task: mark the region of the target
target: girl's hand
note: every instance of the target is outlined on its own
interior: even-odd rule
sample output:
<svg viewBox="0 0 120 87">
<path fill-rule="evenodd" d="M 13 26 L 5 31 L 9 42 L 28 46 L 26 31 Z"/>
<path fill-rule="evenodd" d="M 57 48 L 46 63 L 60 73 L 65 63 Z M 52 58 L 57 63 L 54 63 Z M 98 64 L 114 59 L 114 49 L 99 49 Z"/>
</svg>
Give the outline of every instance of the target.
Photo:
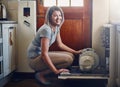
<svg viewBox="0 0 120 87">
<path fill-rule="evenodd" d="M 69 72 L 69 70 L 67 69 L 61 69 L 57 70 L 56 74 L 59 74 L 63 72 Z"/>
<path fill-rule="evenodd" d="M 81 50 L 77 50 L 79 51 L 75 51 L 75 54 L 79 54 L 83 51 Z"/>
</svg>

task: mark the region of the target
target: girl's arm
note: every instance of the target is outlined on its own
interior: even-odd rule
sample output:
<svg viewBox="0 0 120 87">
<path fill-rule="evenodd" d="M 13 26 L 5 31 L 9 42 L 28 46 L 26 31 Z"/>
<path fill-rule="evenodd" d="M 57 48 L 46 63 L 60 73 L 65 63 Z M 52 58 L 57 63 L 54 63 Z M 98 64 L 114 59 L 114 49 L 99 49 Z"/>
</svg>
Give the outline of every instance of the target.
<svg viewBox="0 0 120 87">
<path fill-rule="evenodd" d="M 43 59 L 43 60 L 48 66 L 55 74 L 58 74 L 64 71 L 68 71 L 65 69 L 56 69 L 56 68 L 52 62 L 48 54 L 49 48 L 49 39 L 45 37 L 44 37 L 42 38 L 41 39 L 41 48 L 42 52 L 41 50 L 41 55 Z"/>
<path fill-rule="evenodd" d="M 62 42 L 61 37 L 59 32 L 57 35 L 57 43 L 60 48 L 64 50 L 75 54 L 78 54 L 82 51 L 80 50 L 77 51 L 67 46 Z"/>
</svg>

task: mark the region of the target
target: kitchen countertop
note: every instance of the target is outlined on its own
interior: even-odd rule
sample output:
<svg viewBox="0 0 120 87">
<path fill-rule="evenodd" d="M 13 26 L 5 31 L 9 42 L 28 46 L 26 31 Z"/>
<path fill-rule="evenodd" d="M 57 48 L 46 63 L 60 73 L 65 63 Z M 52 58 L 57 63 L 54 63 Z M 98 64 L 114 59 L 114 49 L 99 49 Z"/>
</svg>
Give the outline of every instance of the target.
<svg viewBox="0 0 120 87">
<path fill-rule="evenodd" d="M 5 24 L 9 24 L 18 23 L 16 21 L 6 20 L 0 20 L 0 23 Z"/>
</svg>

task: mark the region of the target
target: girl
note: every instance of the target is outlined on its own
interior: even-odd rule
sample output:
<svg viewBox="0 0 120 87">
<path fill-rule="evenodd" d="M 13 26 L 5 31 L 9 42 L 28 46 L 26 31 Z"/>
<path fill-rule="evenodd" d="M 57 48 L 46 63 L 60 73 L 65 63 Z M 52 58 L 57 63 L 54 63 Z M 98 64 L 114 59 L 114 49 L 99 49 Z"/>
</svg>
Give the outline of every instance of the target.
<svg viewBox="0 0 120 87">
<path fill-rule="evenodd" d="M 45 77 L 45 75 L 49 74 L 50 72 L 54 72 L 56 74 L 60 74 L 60 73 L 65 71 L 69 71 L 68 69 L 64 69 L 67 67 L 71 65 L 73 61 L 73 57 L 70 57 L 64 58 L 64 56 L 67 52 L 71 53 L 78 54 L 82 51 L 80 50 L 76 51 L 70 48 L 63 43 L 60 36 L 60 28 L 62 25 L 64 21 L 64 15 L 62 9 L 56 6 L 51 6 L 47 11 L 45 19 L 45 23 L 41 26 L 37 32 L 35 37 L 31 43 L 30 44 L 28 48 L 28 53 L 29 63 L 30 67 L 36 71 L 35 77 L 39 83 L 46 85 L 50 84 L 51 83 L 47 81 Z M 49 47 L 56 41 L 58 45 L 58 47 L 59 47 L 64 50 L 67 51 L 66 53 L 64 52 L 60 54 L 61 53 L 53 52 L 49 52 Z"/>
</svg>

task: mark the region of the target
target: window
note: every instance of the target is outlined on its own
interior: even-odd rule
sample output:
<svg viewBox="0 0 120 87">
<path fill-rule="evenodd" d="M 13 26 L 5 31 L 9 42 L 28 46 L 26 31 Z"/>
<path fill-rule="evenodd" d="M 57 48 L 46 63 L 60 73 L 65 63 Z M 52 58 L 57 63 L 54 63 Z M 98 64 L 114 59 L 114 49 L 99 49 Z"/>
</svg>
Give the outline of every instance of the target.
<svg viewBox="0 0 120 87">
<path fill-rule="evenodd" d="M 83 6 L 83 0 L 71 0 L 71 6 Z"/>
<path fill-rule="evenodd" d="M 57 5 L 60 6 L 69 6 L 69 0 L 63 0 L 65 1 L 61 0 L 56 0 L 58 1 Z"/>
<path fill-rule="evenodd" d="M 54 6 L 68 7 L 71 6 L 72 7 L 79 6 L 79 7 L 83 6 L 83 2 L 84 4 L 83 0 L 42 0 L 45 2 L 43 2 L 45 7 Z"/>
<path fill-rule="evenodd" d="M 56 0 L 43 0 L 44 2 L 44 6 L 49 7 L 47 6 L 52 6 L 56 5 Z"/>
</svg>

